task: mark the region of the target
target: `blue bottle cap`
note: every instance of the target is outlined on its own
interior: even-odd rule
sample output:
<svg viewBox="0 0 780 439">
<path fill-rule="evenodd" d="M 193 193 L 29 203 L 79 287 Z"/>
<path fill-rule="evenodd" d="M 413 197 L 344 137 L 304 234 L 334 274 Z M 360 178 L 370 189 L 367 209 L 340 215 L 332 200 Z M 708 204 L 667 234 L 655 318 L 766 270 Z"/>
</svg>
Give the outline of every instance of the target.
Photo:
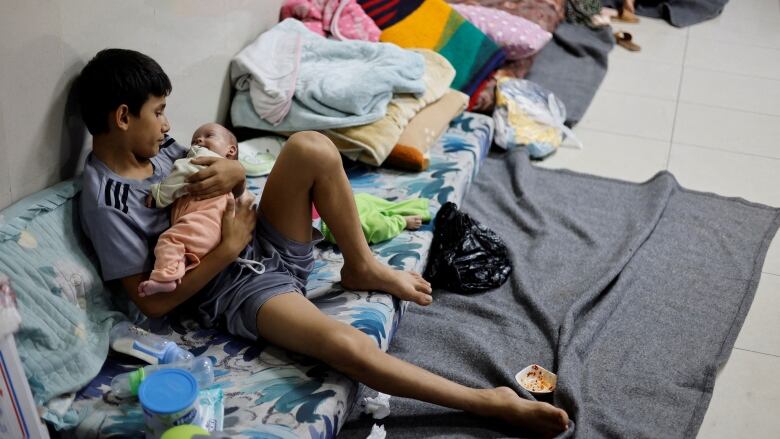
<svg viewBox="0 0 780 439">
<path fill-rule="evenodd" d="M 159 359 L 160 364 L 168 364 L 179 361 L 182 361 L 194 358 L 193 354 L 187 350 L 179 347 L 174 343 L 169 343 L 165 348 L 162 354 L 162 358 Z"/>
<path fill-rule="evenodd" d="M 147 376 L 139 388 L 138 396 L 142 406 L 148 411 L 159 414 L 171 414 L 179 412 L 193 405 L 198 395 L 198 384 L 190 372 L 181 369 L 172 368 L 161 370 Z"/>
</svg>

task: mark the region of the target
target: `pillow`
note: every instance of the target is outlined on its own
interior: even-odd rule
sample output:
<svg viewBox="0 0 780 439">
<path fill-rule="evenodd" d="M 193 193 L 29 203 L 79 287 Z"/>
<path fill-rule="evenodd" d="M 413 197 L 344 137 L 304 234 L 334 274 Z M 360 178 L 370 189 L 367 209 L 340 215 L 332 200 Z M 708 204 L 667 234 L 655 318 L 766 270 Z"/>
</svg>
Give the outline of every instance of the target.
<svg viewBox="0 0 780 439">
<path fill-rule="evenodd" d="M 517 60 L 528 57 L 536 53 L 552 38 L 552 34 L 546 31 L 536 24 L 522 17 L 512 15 L 504 11 L 476 5 L 452 5 L 452 8 L 477 27 L 501 47 L 505 51 L 507 60 Z"/>
<path fill-rule="evenodd" d="M 466 20 L 443 0 L 357 0 L 366 12 L 382 30 L 380 41 L 393 43 L 404 48 L 422 48 L 435 50 L 449 61 L 455 69 L 456 75 L 451 87 L 470 95 L 484 79 L 503 63 L 506 54 L 488 36 Z"/>
<path fill-rule="evenodd" d="M 102 282 L 94 256 L 80 228 L 75 199 L 80 190 L 78 180 L 69 180 L 29 196 L 0 212 L 0 273 L 5 273 L 10 279 L 10 285 L 16 293 L 19 312 L 23 319 L 15 338 L 19 352 L 36 404 L 42 406 L 48 401 L 60 395 L 78 390 L 92 380 L 99 372 L 108 354 L 108 335 L 113 323 L 127 318 L 115 311 L 115 304 L 109 291 Z M 42 417 L 53 424 L 57 429 L 74 426 L 77 419 L 74 412 L 59 406 L 55 408 L 42 407 Z"/>
<path fill-rule="evenodd" d="M 447 128 L 452 120 L 464 111 L 468 102 L 468 96 L 455 90 L 451 90 L 436 102 L 427 106 L 412 118 L 404 130 L 395 146 L 385 162 L 391 166 L 414 171 L 422 171 L 428 168 L 428 152 L 430 148 Z"/>
</svg>

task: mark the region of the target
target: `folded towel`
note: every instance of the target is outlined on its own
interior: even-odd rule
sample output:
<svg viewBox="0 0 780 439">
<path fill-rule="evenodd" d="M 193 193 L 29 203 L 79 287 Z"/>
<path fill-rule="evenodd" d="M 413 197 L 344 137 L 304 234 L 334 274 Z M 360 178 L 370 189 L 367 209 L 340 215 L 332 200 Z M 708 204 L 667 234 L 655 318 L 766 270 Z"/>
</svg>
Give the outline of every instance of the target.
<svg viewBox="0 0 780 439">
<path fill-rule="evenodd" d="M 414 51 L 424 56 L 426 65 L 423 79 L 426 86 L 426 92 L 420 97 L 410 94 L 398 94 L 390 102 L 387 109 L 387 113 L 382 119 L 369 124 L 326 131 L 325 134 L 333 140 L 343 154 L 353 159 L 377 166 L 383 163 L 398 141 L 404 129 L 412 118 L 427 105 L 441 98 L 449 89 L 455 74 L 453 67 L 444 57 L 431 50 L 419 49 Z"/>
<path fill-rule="evenodd" d="M 279 132 L 352 126 L 372 122 L 383 117 L 394 93 L 423 93 L 426 89 L 423 81 L 424 65 L 422 56 L 390 44 L 359 41 L 343 41 L 329 40 L 308 30 L 301 22 L 293 19 L 286 19 L 261 36 L 238 54 L 231 65 L 231 79 L 239 92 L 233 104 L 232 113 L 234 125 Z M 245 107 L 247 91 L 255 114 L 248 113 Z M 290 85 L 294 85 L 294 93 L 290 93 Z"/>
<path fill-rule="evenodd" d="M 298 72 L 300 61 L 301 35 L 270 31 L 262 34 L 252 43 L 236 55 L 231 64 L 231 80 L 238 91 L 249 91 L 254 108 L 258 115 L 275 125 L 279 124 L 289 112 L 292 102 L 298 77 Z"/>
</svg>

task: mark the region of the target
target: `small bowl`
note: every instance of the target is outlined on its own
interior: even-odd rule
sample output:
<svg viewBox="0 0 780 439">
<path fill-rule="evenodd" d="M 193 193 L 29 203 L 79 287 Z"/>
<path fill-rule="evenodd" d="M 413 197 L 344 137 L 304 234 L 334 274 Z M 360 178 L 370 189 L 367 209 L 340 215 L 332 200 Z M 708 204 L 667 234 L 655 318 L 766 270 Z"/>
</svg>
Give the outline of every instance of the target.
<svg viewBox="0 0 780 439">
<path fill-rule="evenodd" d="M 557 384 L 557 375 L 536 364 L 531 364 L 516 374 L 515 378 L 519 385 L 535 395 L 551 394 L 555 389 Z"/>
</svg>

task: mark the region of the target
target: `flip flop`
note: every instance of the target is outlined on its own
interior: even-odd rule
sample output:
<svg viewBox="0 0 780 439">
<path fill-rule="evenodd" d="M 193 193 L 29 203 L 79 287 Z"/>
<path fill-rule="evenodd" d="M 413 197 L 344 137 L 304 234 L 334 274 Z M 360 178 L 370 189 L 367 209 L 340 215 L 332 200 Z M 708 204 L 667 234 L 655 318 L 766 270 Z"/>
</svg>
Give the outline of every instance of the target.
<svg viewBox="0 0 780 439">
<path fill-rule="evenodd" d="M 614 32 L 614 36 L 617 44 L 625 48 L 630 51 L 640 51 L 641 47 L 632 41 L 632 36 L 630 33 L 623 31 Z"/>
</svg>

